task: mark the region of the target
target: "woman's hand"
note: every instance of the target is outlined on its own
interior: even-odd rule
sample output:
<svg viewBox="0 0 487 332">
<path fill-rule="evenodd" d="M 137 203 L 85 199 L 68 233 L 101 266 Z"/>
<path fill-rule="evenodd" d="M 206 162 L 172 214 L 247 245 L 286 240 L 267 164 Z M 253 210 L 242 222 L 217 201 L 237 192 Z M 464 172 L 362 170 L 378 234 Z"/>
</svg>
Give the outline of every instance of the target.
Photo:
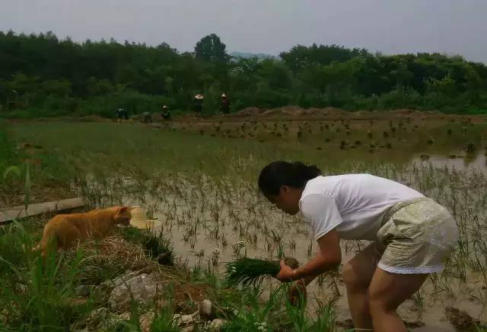
<svg viewBox="0 0 487 332">
<path fill-rule="evenodd" d="M 277 275 L 276 278 L 282 282 L 289 282 L 293 281 L 295 274 L 294 270 L 292 268 L 285 264 L 283 260 L 281 260 L 280 263 L 280 271 Z"/>
</svg>

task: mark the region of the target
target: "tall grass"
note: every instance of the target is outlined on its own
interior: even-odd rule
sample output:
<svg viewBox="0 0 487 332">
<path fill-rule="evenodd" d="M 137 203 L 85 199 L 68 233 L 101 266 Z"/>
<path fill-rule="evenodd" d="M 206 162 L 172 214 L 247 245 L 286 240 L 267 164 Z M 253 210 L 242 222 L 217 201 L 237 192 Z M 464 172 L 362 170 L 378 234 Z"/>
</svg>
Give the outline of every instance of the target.
<svg viewBox="0 0 487 332">
<path fill-rule="evenodd" d="M 71 323 L 88 313 L 92 306 L 90 302 L 79 304 L 75 304 L 75 287 L 80 270 L 81 254 L 76 255 L 75 259 L 67 259 L 54 253 L 48 256 L 45 260 L 41 258 L 38 252 L 32 252 L 34 238 L 30 232 L 23 228 L 21 224 L 15 223 L 1 229 L 0 242 L 0 278 L 2 286 L 0 290 L 0 304 L 4 318 L 3 323 L 9 329 L 20 331 L 64 331 L 68 329 Z"/>
</svg>

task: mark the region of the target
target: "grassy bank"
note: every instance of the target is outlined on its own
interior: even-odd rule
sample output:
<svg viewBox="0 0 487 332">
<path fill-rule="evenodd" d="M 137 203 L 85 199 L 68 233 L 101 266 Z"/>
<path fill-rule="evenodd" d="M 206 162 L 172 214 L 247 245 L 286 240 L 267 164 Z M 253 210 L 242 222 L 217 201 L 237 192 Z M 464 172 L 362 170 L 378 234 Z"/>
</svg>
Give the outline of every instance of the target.
<svg viewBox="0 0 487 332">
<path fill-rule="evenodd" d="M 27 223 L 15 223 L 0 229 L 0 281 L 2 285 L 0 292 L 0 331 L 64 331 L 86 328 L 91 331 L 182 331 L 174 314 L 192 314 L 198 310 L 198 298 L 186 297 L 197 289 L 204 291 L 204 297 L 213 303 L 212 319 L 218 318 L 226 320 L 222 331 L 278 331 L 282 330 L 305 331 L 334 331 L 333 310 L 327 306 L 322 308 L 316 320 L 306 318 L 304 307 L 293 307 L 286 301 L 286 288 L 276 288 L 267 296 L 267 302 L 262 302 L 262 294 L 258 288 L 236 289 L 228 287 L 224 281 L 209 271 L 195 270 L 191 271 L 180 267 L 159 266 L 154 260 L 153 252 L 145 245 L 149 242 L 166 244 L 166 240 L 135 229 L 126 229 L 102 241 L 85 244 L 75 252 L 56 254 L 52 252 L 44 262 L 39 254 L 31 251 L 32 246 L 40 239 L 43 224 L 37 220 L 31 220 Z M 153 273 L 163 278 L 161 297 L 142 305 L 133 302 L 125 313 L 113 313 L 108 321 L 101 323 L 94 321 L 93 311 L 109 307 L 107 288 L 111 281 L 129 271 L 141 271 Z M 211 330 L 204 319 L 194 324 L 194 331 Z M 147 312 L 155 313 L 148 327 L 140 318 Z M 82 290 L 89 286 L 91 290 L 87 296 Z"/>
</svg>

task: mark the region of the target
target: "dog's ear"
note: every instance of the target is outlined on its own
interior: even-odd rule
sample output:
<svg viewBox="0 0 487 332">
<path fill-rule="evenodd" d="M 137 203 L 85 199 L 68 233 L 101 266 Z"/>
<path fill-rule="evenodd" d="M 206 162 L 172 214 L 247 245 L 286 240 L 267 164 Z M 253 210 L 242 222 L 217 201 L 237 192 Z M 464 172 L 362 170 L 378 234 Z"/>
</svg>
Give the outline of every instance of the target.
<svg viewBox="0 0 487 332">
<path fill-rule="evenodd" d="M 127 225 L 130 223 L 130 219 L 132 218 L 132 215 L 130 211 L 130 208 L 126 206 L 122 206 L 124 207 L 120 207 L 117 212 L 115 218 L 117 220 L 116 222 L 120 224 Z"/>
<path fill-rule="evenodd" d="M 131 211 L 130 207 L 126 206 L 123 206 L 118 209 L 117 214 L 119 216 L 131 217 Z"/>
</svg>

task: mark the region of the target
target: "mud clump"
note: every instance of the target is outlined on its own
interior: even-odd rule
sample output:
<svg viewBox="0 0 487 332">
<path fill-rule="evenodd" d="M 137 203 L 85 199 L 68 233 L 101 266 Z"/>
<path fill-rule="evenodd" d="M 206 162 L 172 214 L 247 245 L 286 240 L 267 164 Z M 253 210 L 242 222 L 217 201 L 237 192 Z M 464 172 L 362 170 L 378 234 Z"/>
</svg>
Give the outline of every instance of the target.
<svg viewBox="0 0 487 332">
<path fill-rule="evenodd" d="M 453 307 L 445 307 L 445 314 L 449 322 L 459 331 L 477 331 L 477 327 L 480 325 L 480 321 L 473 318 L 465 312 Z"/>
</svg>

